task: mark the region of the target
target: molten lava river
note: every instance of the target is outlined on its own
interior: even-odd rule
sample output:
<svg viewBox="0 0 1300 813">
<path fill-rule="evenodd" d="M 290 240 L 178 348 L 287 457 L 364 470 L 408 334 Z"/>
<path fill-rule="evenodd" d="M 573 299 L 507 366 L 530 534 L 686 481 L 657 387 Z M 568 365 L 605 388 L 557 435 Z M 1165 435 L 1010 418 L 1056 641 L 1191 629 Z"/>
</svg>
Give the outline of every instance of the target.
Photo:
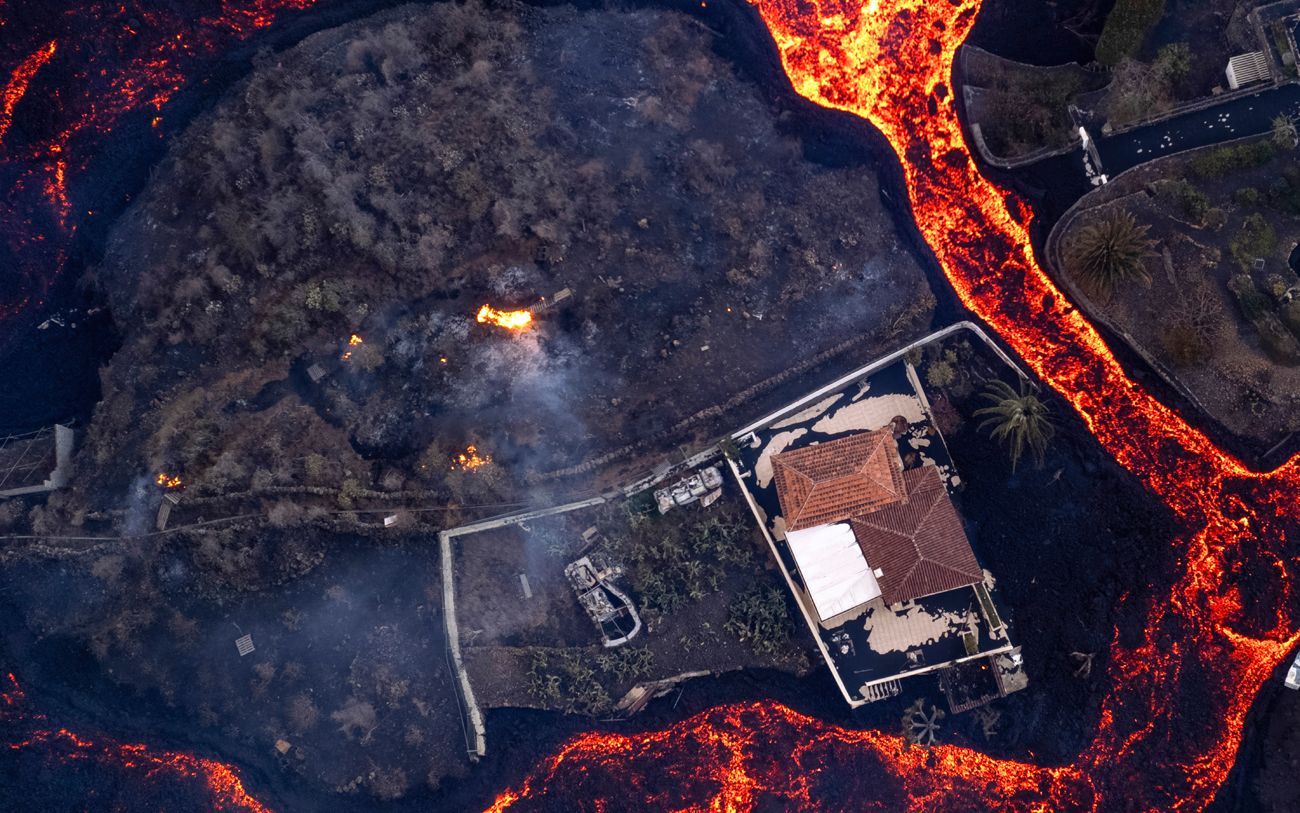
<svg viewBox="0 0 1300 813">
<path fill-rule="evenodd" d="M 1260 687 L 1300 638 L 1286 552 L 1300 517 L 1296 460 L 1268 474 L 1250 471 L 1131 380 L 1096 331 L 1047 278 L 1030 249 L 1027 206 L 980 175 L 963 138 L 949 81 L 954 55 L 974 23 L 982 0 L 754 0 L 796 91 L 815 103 L 856 114 L 880 129 L 899 155 L 916 223 L 964 304 L 996 330 L 1045 382 L 1067 398 L 1106 450 L 1166 504 L 1184 528 L 1168 593 L 1127 596 L 1124 611 L 1142 614 L 1143 635 L 1114 634 L 1100 719 L 1093 740 L 1070 765 L 1043 765 L 999 759 L 963 747 L 907 748 L 898 734 L 840 728 L 766 702 L 718 707 L 660 731 L 628 735 L 595 733 L 575 737 L 494 802 L 492 810 L 987 810 L 1202 810 L 1210 803 L 1232 767 L 1248 710 Z M 181 79 L 165 69 L 192 48 L 207 48 L 230 31 L 209 25 L 204 38 L 155 43 L 104 99 L 89 101 L 64 133 L 21 147 L 39 161 L 18 183 L 42 185 L 55 223 L 68 223 L 66 175 L 79 165 L 68 153 L 82 129 L 104 126 L 129 108 L 161 105 Z M 136 746 L 86 742 L 67 732 L 33 727 L 32 737 L 60 743 L 68 753 L 122 760 L 145 769 L 234 780 L 230 793 L 244 793 L 233 773 L 218 764 Z M 50 41 L 16 57 L 0 110 L 0 145 L 8 162 L 17 148 L 2 142 L 33 76 L 71 44 Z M 264 24 L 276 8 L 308 6 L 311 0 L 248 0 L 248 25 Z M 228 794 L 222 804 L 259 810 L 254 800 Z M 161 79 L 143 84 L 153 60 L 162 63 Z"/>
</svg>

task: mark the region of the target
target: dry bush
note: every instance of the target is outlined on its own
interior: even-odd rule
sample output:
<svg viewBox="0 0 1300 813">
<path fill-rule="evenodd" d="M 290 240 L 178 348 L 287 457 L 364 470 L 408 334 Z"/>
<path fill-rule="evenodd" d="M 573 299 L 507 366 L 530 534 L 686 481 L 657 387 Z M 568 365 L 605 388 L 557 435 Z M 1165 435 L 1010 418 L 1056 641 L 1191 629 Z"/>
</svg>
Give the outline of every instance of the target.
<svg viewBox="0 0 1300 813">
<path fill-rule="evenodd" d="M 363 744 L 367 742 L 377 725 L 376 711 L 373 705 L 352 695 L 342 707 L 331 714 L 331 719 L 339 725 L 339 730 L 350 739 L 360 739 Z"/>
<path fill-rule="evenodd" d="M 290 700 L 287 712 L 288 721 L 295 732 L 304 733 L 310 730 L 318 723 L 320 716 L 320 711 L 307 693 L 298 693 Z"/>
</svg>

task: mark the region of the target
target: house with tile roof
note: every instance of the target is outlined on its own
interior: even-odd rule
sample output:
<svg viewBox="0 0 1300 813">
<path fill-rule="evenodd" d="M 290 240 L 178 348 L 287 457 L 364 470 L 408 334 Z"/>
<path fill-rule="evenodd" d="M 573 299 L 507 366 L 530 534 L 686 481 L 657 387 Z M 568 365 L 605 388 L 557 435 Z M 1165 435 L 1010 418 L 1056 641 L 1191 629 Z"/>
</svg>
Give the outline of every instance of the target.
<svg viewBox="0 0 1300 813">
<path fill-rule="evenodd" d="M 1025 687 L 1024 672 L 989 573 L 981 567 L 953 495 L 961 481 L 931 415 L 928 401 L 912 366 L 900 360 L 877 369 L 830 396 L 823 390 L 778 412 L 734 438 L 740 452 L 731 465 L 797 603 L 846 700 L 854 707 L 900 693 L 902 679 L 935 674 L 955 713 Z"/>
</svg>

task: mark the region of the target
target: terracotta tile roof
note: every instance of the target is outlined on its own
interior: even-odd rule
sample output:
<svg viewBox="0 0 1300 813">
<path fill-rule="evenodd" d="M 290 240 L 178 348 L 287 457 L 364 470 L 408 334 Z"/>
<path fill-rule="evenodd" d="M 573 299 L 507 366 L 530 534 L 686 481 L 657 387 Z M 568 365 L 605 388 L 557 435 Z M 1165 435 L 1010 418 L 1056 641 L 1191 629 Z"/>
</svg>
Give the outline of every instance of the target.
<svg viewBox="0 0 1300 813">
<path fill-rule="evenodd" d="M 850 523 L 869 565 L 883 574 L 876 576 L 885 603 L 892 604 L 966 586 L 982 580 L 982 572 L 972 550 L 959 517 L 937 469 L 932 466 L 924 466 L 903 472 L 909 499 L 851 519 Z"/>
<path fill-rule="evenodd" d="M 779 501 L 787 529 L 796 530 L 846 520 L 854 516 L 873 511 L 907 498 L 897 446 L 891 431 L 887 429 L 861 433 L 781 453 L 772 458 L 774 477 Z"/>
</svg>

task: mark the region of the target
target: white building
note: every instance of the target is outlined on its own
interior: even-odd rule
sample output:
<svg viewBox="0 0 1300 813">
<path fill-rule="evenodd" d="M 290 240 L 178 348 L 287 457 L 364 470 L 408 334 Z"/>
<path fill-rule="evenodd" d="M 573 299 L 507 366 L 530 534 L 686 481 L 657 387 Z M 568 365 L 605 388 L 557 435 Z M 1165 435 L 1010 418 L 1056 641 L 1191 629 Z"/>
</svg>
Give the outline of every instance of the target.
<svg viewBox="0 0 1300 813">
<path fill-rule="evenodd" d="M 1266 56 L 1261 50 L 1235 56 L 1230 59 L 1225 72 L 1230 88 L 1234 90 L 1244 86 L 1267 80 L 1271 77 Z"/>
</svg>

